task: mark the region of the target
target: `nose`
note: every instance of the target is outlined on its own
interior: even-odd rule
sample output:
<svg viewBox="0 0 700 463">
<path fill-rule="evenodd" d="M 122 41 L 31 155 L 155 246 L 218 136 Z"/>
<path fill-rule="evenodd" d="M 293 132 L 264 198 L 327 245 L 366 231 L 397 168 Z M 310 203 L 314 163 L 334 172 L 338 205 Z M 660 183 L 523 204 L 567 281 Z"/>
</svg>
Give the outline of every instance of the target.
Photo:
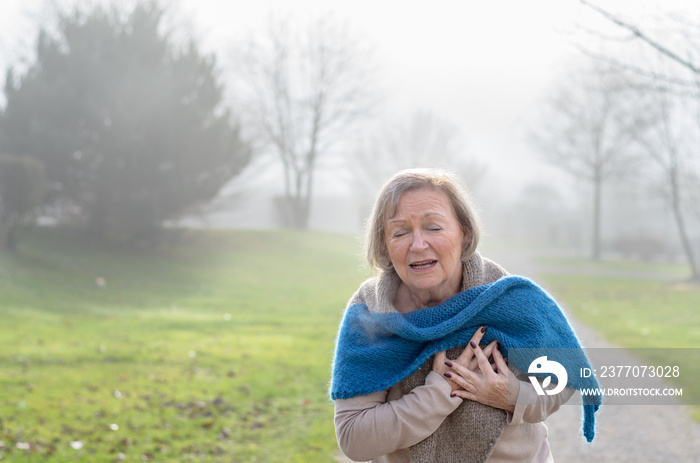
<svg viewBox="0 0 700 463">
<path fill-rule="evenodd" d="M 411 245 L 411 250 L 414 251 L 419 252 L 426 249 L 428 246 L 427 242 L 424 239 L 423 235 L 421 231 L 415 231 L 413 234 L 413 239 Z"/>
</svg>

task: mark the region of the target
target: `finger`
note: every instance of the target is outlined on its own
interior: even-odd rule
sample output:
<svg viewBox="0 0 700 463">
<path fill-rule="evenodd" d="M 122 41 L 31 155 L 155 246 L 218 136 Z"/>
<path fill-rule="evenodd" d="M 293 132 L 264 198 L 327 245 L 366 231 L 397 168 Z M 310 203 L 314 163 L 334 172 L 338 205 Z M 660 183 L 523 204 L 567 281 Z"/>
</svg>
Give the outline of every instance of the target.
<svg viewBox="0 0 700 463">
<path fill-rule="evenodd" d="M 465 366 L 469 365 L 469 361 L 473 358 L 473 351 L 468 343 L 463 352 L 456 360 L 460 364 Z M 486 331 L 486 326 L 482 326 L 482 327 L 476 330 L 470 341 L 478 345 L 483 337 Z"/>
<path fill-rule="evenodd" d="M 463 399 L 469 399 L 467 400 L 477 401 L 477 399 L 476 395 L 463 389 L 458 389 L 460 390 L 456 390 L 452 391 L 451 396 L 455 397 L 459 397 Z"/>
<path fill-rule="evenodd" d="M 488 358 L 490 358 L 491 357 L 493 352 L 496 348 L 498 342 L 497 340 L 493 340 L 493 341 L 483 348 L 484 355 Z"/>
<path fill-rule="evenodd" d="M 439 374 L 444 375 L 452 390 L 459 389 L 461 386 L 455 382 L 450 379 L 450 376 L 444 374 L 449 370 L 447 366 L 448 362 L 445 351 L 442 351 L 435 354 L 433 362 L 433 370 Z"/>
<path fill-rule="evenodd" d="M 470 364 L 468 368 L 473 372 L 479 372 L 480 369 L 478 359 L 479 358 L 475 357 L 470 360 Z"/>
<path fill-rule="evenodd" d="M 485 347 L 483 351 L 486 357 L 490 359 L 492 357 L 492 353 L 497 347 L 498 341 L 494 340 Z M 478 369 L 478 359 L 474 356 L 470 361 L 468 366 L 467 366 L 470 370 L 475 371 Z"/>
<path fill-rule="evenodd" d="M 468 381 L 466 380 L 473 381 L 478 379 L 478 373 L 460 364 L 455 361 L 450 361 L 445 361 L 445 365 L 452 369 L 453 373 L 448 372 L 444 375 L 452 380 L 463 387 L 465 385 L 459 380 Z"/>
<path fill-rule="evenodd" d="M 433 364 L 432 369 L 437 372 L 441 374 L 447 371 L 446 364 L 447 359 L 445 350 L 440 352 L 436 353 L 433 359 Z"/>
<path fill-rule="evenodd" d="M 470 346 L 467 346 L 462 352 L 459 357 L 455 360 L 455 362 L 469 368 L 470 366 L 470 362 L 472 361 L 473 357 L 473 351 L 472 351 Z"/>
<path fill-rule="evenodd" d="M 463 366 L 455 363 L 452 372 L 445 372 L 444 375 L 448 380 L 454 383 L 459 387 L 453 388 L 453 392 L 456 389 L 461 389 L 468 390 L 473 392 L 474 386 L 473 382 L 475 378 L 468 378 L 461 374 L 456 370 L 460 369 L 464 370 L 466 375 L 476 375 L 472 372 L 467 370 Z"/>
<path fill-rule="evenodd" d="M 447 360 L 446 353 L 445 351 L 441 351 L 437 353 L 436 352 L 435 357 L 433 363 L 435 365 L 442 365 Z"/>
<path fill-rule="evenodd" d="M 500 373 L 507 374 L 508 370 L 508 367 L 506 363 L 504 358 L 499 349 L 495 349 L 493 353 L 493 358 L 498 369 L 497 371 Z"/>
<path fill-rule="evenodd" d="M 491 367 L 492 367 L 493 371 L 497 371 L 492 356 L 493 352 L 497 350 L 498 342 L 497 340 L 494 340 L 481 350 L 489 361 Z M 478 366 L 478 358 L 472 358 L 472 362 L 476 364 L 471 370 L 475 370 Z"/>
<path fill-rule="evenodd" d="M 493 370 L 490 366 L 490 364 L 482 349 L 476 344 L 470 341 L 470 346 L 471 346 L 478 361 L 478 365 L 480 370 L 483 375 L 490 373 L 488 372 L 493 372 Z"/>
</svg>

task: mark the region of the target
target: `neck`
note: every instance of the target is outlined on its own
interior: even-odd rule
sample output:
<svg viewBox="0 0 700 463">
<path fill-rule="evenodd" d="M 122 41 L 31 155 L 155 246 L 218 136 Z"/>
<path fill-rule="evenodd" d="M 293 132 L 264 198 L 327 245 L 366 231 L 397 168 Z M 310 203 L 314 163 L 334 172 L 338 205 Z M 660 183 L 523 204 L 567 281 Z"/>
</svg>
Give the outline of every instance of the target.
<svg viewBox="0 0 700 463">
<path fill-rule="evenodd" d="M 407 313 L 412 311 L 435 306 L 441 304 L 451 297 L 457 294 L 461 291 L 462 283 L 461 279 L 455 284 L 447 285 L 420 291 L 413 291 L 401 281 L 396 293 L 394 303 L 396 310 L 402 313 Z"/>
</svg>

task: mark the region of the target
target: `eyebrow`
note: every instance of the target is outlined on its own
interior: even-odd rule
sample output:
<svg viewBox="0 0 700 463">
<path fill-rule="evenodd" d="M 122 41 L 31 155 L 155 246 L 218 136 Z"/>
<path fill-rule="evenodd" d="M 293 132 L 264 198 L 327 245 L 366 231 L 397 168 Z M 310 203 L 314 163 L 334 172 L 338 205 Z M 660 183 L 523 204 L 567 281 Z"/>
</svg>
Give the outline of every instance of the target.
<svg viewBox="0 0 700 463">
<path fill-rule="evenodd" d="M 431 211 L 424 213 L 423 218 L 425 218 L 434 215 L 436 215 L 444 219 L 446 219 L 446 217 L 444 215 L 437 212 L 429 212 Z M 406 220 L 402 219 L 395 219 L 389 221 L 388 224 L 396 223 L 397 222 L 402 222 Z"/>
</svg>

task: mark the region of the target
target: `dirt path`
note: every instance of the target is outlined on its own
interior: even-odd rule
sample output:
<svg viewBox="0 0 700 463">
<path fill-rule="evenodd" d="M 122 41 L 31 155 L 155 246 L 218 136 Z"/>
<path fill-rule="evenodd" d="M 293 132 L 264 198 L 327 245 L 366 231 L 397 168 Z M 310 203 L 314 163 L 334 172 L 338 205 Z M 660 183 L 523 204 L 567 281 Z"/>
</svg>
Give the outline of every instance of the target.
<svg viewBox="0 0 700 463">
<path fill-rule="evenodd" d="M 565 405 L 559 411 L 548 418 L 546 422 L 549 429 L 549 439 L 555 461 L 567 463 L 619 463 L 623 462 L 668 463 L 700 463 L 700 424 L 691 419 L 687 407 L 680 405 L 604 405 L 596 415 L 596 437 L 593 443 L 587 444 L 581 435 L 581 407 L 577 405 Z M 549 268 L 532 264 L 532 256 L 525 253 L 499 254 L 488 255 L 513 273 L 523 275 L 536 280 L 539 274 L 548 271 L 591 274 L 573 269 Z M 584 346 L 588 348 L 612 348 L 617 347 L 607 342 L 592 329 L 573 319 L 569 313 L 569 318 Z M 609 276 L 625 277 L 660 278 L 655 274 L 635 274 L 631 271 Z M 633 364 L 637 360 L 629 357 L 629 362 Z M 627 355 L 624 350 L 620 350 L 622 356 Z"/>
<path fill-rule="evenodd" d="M 593 444 L 586 443 L 581 436 L 580 428 L 581 418 L 581 407 L 577 405 L 565 405 L 559 411 L 548 418 L 546 424 L 549 429 L 549 439 L 555 461 L 572 463 L 597 462 L 605 463 L 634 462 L 659 463 L 672 462 L 676 463 L 700 461 L 700 425 L 691 419 L 687 407 L 680 405 L 604 405 L 596 415 L 597 433 Z M 576 331 L 585 347 L 616 347 L 601 339 L 593 330 L 574 321 Z M 634 364 L 636 359 L 631 359 L 624 364 Z"/>
<path fill-rule="evenodd" d="M 586 443 L 581 434 L 581 405 L 565 405 L 559 411 L 548 418 L 546 424 L 549 430 L 549 441 L 555 461 L 559 463 L 639 463 L 700 463 L 700 424 L 691 419 L 687 407 L 680 405 L 604 405 L 596 415 L 596 438 L 592 444 Z M 485 255 L 501 264 L 511 273 L 525 276 L 535 280 L 544 272 L 592 274 L 590 270 L 579 270 L 568 268 L 554 268 L 534 264 L 531 253 L 521 252 L 517 253 L 490 253 Z M 589 348 L 612 348 L 617 347 L 605 341 L 592 329 L 575 320 L 568 315 L 583 345 Z M 653 279 L 667 279 L 668 275 L 640 274 L 632 272 L 612 272 L 611 277 L 639 277 Z M 336 458 L 339 463 L 351 462 L 338 451 Z M 622 356 L 626 351 L 620 350 Z M 629 362 L 636 361 L 630 357 Z"/>
</svg>

